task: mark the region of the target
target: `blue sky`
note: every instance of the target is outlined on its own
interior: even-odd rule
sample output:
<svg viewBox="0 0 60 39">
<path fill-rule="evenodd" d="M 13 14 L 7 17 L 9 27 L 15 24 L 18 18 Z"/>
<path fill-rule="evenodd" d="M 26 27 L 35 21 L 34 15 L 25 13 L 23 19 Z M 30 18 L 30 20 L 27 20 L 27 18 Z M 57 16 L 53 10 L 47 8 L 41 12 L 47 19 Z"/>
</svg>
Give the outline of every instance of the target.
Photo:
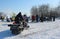
<svg viewBox="0 0 60 39">
<path fill-rule="evenodd" d="M 48 4 L 52 7 L 56 7 L 59 3 L 59 0 L 0 0 L 0 12 L 4 12 L 8 14 L 11 14 L 12 12 L 19 13 L 17 12 L 21 11 L 23 15 L 24 14 L 30 15 L 30 10 L 32 6 L 38 6 L 44 4 Z"/>
</svg>

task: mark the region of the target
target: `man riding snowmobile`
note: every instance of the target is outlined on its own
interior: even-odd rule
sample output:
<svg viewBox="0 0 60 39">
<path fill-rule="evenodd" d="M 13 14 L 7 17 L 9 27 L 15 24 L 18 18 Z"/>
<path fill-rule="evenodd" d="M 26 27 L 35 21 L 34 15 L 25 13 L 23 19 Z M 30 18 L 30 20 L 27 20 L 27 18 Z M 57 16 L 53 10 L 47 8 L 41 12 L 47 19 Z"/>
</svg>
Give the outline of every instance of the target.
<svg viewBox="0 0 60 39">
<path fill-rule="evenodd" d="M 15 20 L 13 24 L 9 24 L 8 26 L 10 26 L 11 33 L 14 34 L 18 34 L 22 32 L 20 31 L 22 31 L 26 28 L 24 27 L 29 28 L 29 26 L 27 26 L 27 24 L 24 20 L 22 15 L 20 11 L 17 16 L 16 15 Z"/>
<path fill-rule="evenodd" d="M 26 27 L 27 25 L 27 23 L 24 17 L 24 15 L 23 17 L 20 11 L 19 13 L 15 18 L 15 23 L 17 24 L 21 24 L 22 22 L 23 27 Z"/>
<path fill-rule="evenodd" d="M 15 23 L 18 24 L 23 21 L 23 18 L 21 12 L 19 12 L 17 16 L 15 18 Z"/>
</svg>

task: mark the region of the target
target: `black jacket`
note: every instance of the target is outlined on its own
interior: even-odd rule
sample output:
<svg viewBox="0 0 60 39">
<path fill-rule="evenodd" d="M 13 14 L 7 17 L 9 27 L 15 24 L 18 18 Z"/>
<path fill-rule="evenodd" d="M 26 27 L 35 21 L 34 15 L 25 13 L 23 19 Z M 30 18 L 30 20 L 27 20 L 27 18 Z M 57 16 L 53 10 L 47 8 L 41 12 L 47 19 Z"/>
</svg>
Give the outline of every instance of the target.
<svg viewBox="0 0 60 39">
<path fill-rule="evenodd" d="M 18 21 L 23 21 L 23 18 L 20 12 L 15 18 L 15 22 L 18 23 L 20 22 Z"/>
</svg>

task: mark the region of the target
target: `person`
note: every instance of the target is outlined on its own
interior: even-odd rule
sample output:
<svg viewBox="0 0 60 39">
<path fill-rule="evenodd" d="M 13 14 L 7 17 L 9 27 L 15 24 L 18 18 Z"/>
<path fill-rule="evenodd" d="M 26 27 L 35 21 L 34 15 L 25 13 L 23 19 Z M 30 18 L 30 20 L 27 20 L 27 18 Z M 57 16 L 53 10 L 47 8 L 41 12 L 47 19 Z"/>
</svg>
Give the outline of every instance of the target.
<svg viewBox="0 0 60 39">
<path fill-rule="evenodd" d="M 8 22 L 10 22 L 10 20 L 7 15 L 6 20 Z"/>
<path fill-rule="evenodd" d="M 36 21 L 35 20 L 35 16 L 33 14 L 32 16 L 32 22 Z"/>
<path fill-rule="evenodd" d="M 55 21 L 55 16 L 51 17 L 53 18 L 53 21 Z"/>
<path fill-rule="evenodd" d="M 43 22 L 43 16 L 40 17 L 41 22 Z"/>
<path fill-rule="evenodd" d="M 4 16 L 1 16 L 1 20 L 4 21 Z"/>
<path fill-rule="evenodd" d="M 23 18 L 21 12 L 20 12 L 16 15 L 15 19 L 15 23 L 18 24 L 23 21 Z"/>
<path fill-rule="evenodd" d="M 13 24 L 17 23 L 15 24 L 21 24 L 21 22 L 24 28 L 25 26 L 26 28 L 27 24 L 20 11 L 17 16 L 15 18 L 15 23 Z"/>
<path fill-rule="evenodd" d="M 28 22 L 28 18 L 24 13 L 23 18 L 26 22 Z"/>
<path fill-rule="evenodd" d="M 36 22 L 38 22 L 39 17 L 40 16 L 36 15 Z"/>
</svg>

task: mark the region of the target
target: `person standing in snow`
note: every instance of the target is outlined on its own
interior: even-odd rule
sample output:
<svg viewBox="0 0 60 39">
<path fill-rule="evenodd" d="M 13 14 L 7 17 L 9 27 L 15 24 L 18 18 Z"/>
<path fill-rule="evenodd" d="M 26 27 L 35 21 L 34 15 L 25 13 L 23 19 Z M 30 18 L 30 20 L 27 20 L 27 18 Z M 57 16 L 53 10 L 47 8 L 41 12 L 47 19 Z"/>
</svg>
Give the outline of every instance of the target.
<svg viewBox="0 0 60 39">
<path fill-rule="evenodd" d="M 53 18 L 53 21 L 55 21 L 55 16 L 51 17 Z"/>
<path fill-rule="evenodd" d="M 35 20 L 35 16 L 33 14 L 32 16 L 32 22 L 36 21 Z"/>
<path fill-rule="evenodd" d="M 43 16 L 40 17 L 41 22 L 43 22 Z"/>
<path fill-rule="evenodd" d="M 36 15 L 36 22 L 38 22 L 39 17 L 40 16 Z"/>
</svg>

